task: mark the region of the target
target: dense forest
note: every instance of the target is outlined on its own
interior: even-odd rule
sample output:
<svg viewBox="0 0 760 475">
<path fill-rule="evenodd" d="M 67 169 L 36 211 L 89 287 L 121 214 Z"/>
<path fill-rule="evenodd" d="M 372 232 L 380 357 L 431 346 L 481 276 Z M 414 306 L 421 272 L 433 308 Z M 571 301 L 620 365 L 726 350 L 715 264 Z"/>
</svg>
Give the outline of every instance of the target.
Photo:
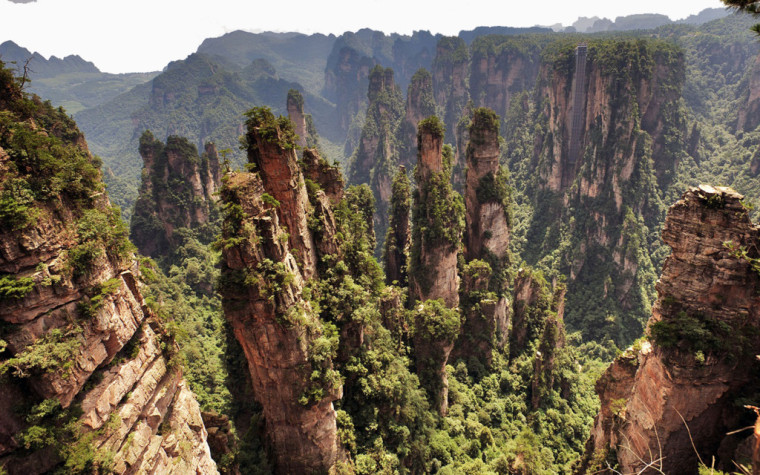
<svg viewBox="0 0 760 475">
<path fill-rule="evenodd" d="M 693 413 L 682 416 L 678 390 L 662 389 L 682 419 L 652 420 L 673 438 L 652 437 L 675 454 L 659 470 L 733 472 L 751 466 L 750 441 L 724 434 L 754 423 L 743 405 L 757 405 L 758 388 L 749 372 L 756 370 L 758 261 L 755 227 L 760 203 L 760 47 L 753 35 L 751 17 L 707 17 L 677 24 L 652 17 L 588 24 L 587 33 L 485 29 L 449 37 L 422 32 L 407 36 L 363 30 L 338 36 L 236 32 L 204 42 L 197 52 L 157 73 L 105 78 L 89 63 L 71 59 L 64 73 L 27 78 L 0 62 L 0 360 L 1 408 L 17 408 L 0 426 L 0 473 L 122 473 L 152 464 L 151 447 L 160 444 L 169 460 L 206 460 L 203 443 L 220 473 L 379 473 L 502 474 L 613 473 L 657 460 L 630 460 L 621 438 L 636 424 L 642 398 L 632 388 L 665 364 L 683 387 L 691 377 L 712 388 L 723 374 L 747 375 Z M 147 408 L 133 421 L 128 410 L 138 386 L 111 401 L 103 424 L 90 427 L 89 398 L 147 350 L 145 332 L 155 332 L 173 392 L 166 405 L 158 388 L 148 398 L 162 413 L 155 425 Z M 102 337 L 105 355 L 83 364 L 94 331 L 127 286 L 143 316 L 130 338 Z M 679 279 L 695 273 L 712 276 L 715 286 L 690 294 Z M 38 242 L 55 227 L 68 236 L 54 250 Z M 76 104 L 73 116 L 37 96 L 56 90 L 56 104 Z M 198 406 L 182 412 L 178 407 L 186 383 Z M 688 432 L 721 421 L 723 434 Z M 95 81 L 97 97 L 81 95 L 82 81 Z M 683 458 L 672 441 L 692 441 Z M 170 436 L 191 441 L 168 450 Z M 58 298 L 66 309 L 40 310 Z M 680 239 L 700 242 L 690 255 Z M 35 399 L 17 404 L 25 390 Z M 194 416 L 206 431 L 200 441 Z M 57 371 L 65 382 L 49 383 Z M 172 417 L 189 413 L 187 424 Z"/>
</svg>

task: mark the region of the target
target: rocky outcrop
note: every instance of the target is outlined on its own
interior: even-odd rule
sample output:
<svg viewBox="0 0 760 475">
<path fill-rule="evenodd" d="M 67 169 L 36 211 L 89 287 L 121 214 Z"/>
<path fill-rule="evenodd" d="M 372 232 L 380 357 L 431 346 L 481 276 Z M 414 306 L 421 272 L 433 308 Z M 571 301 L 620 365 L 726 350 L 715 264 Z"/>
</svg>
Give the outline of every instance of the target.
<svg viewBox="0 0 760 475">
<path fill-rule="evenodd" d="M 275 119 L 267 109 L 254 109 L 248 128 L 249 160 L 256 165 L 257 173 L 231 173 L 221 193 L 226 212 L 222 237 L 224 243 L 221 291 L 225 313 L 246 356 L 255 396 L 262 406 L 266 424 L 266 434 L 275 455 L 277 473 L 307 473 L 328 471 L 341 454 L 337 437 L 336 414 L 332 402 L 342 396 L 340 379 L 332 368 L 332 354 L 336 349 L 325 348 L 321 321 L 302 294 L 305 279 L 316 274 L 316 245 L 306 223 L 311 214 L 306 188 L 292 148 L 292 130 L 284 119 Z M 321 190 L 315 197 L 323 197 L 319 202 L 331 216 L 329 201 Z"/>
<path fill-rule="evenodd" d="M 395 282 L 402 287 L 407 286 L 408 251 L 410 236 L 411 186 L 406 172 L 406 168 L 402 165 L 393 180 L 388 232 L 385 241 L 383 251 L 386 281 L 389 285 Z"/>
<path fill-rule="evenodd" d="M 526 261 L 530 264 L 557 247 L 559 232 L 564 234 L 560 271 L 569 276 L 566 320 L 573 328 L 581 324 L 590 330 L 583 337 L 591 339 L 611 339 L 625 345 L 640 335 L 654 299 L 655 267 L 649 249 L 658 238 L 653 231 L 661 226 L 664 213 L 661 191 L 673 175 L 686 132 L 686 122 L 678 103 L 684 79 L 683 51 L 672 45 L 656 40 L 595 40 L 574 47 L 563 46 L 544 56 L 535 96 L 542 98 L 534 126 L 543 130 L 535 136 L 531 177 L 534 212 Z M 590 288 L 603 289 L 594 303 L 581 295 Z"/>
<path fill-rule="evenodd" d="M 304 100 L 302 95 L 298 90 L 292 89 L 288 91 L 286 106 L 288 117 L 293 124 L 295 133 L 298 137 L 296 143 L 299 147 L 304 148 L 307 146 L 307 137 L 306 119 L 304 113 Z"/>
<path fill-rule="evenodd" d="M 308 225 L 310 205 L 304 178 L 297 161 L 292 123 L 284 118 L 276 119 L 268 109 L 255 109 L 259 113 L 251 117 L 247 123 L 248 128 L 246 136 L 249 161 L 256 166 L 266 194 L 264 198 L 274 205 L 279 219 L 286 230 L 289 248 L 297 250 L 299 268 L 306 279 L 313 277 L 316 273 L 317 255 L 313 237 Z"/>
<path fill-rule="evenodd" d="M 541 176 L 547 189 L 563 193 L 578 179 L 580 196 L 596 197 L 610 187 L 610 199 L 614 200 L 618 209 L 622 206 L 623 190 L 636 168 L 637 156 L 645 146 L 650 148 L 658 178 L 670 176 L 677 160 L 665 143 L 667 133 L 675 128 L 683 136 L 680 126 L 686 127 L 677 116 L 676 106 L 684 80 L 684 54 L 673 46 L 654 41 L 644 43 L 642 48 L 630 39 L 612 43 L 592 42 L 545 59 L 538 76 L 539 97 L 546 97 L 542 113 L 548 123 L 546 133 L 537 138 L 536 156 Z M 575 126 L 581 130 L 578 159 L 572 160 L 570 150 L 571 134 L 576 114 Z M 653 139 L 650 146 L 641 135 L 642 130 Z M 620 56 L 604 56 L 610 50 L 617 50 Z M 585 68 L 585 74 L 575 74 L 577 66 Z M 592 173 L 576 176 L 584 167 Z M 576 56 L 583 54 L 585 61 L 577 63 Z M 631 61 L 630 57 L 640 57 L 644 62 Z M 583 84 L 574 84 L 579 78 Z"/>
<path fill-rule="evenodd" d="M 418 308 L 415 338 L 415 354 L 419 373 L 441 414 L 445 414 L 448 406 L 447 398 L 448 388 L 445 371 L 445 366 L 459 332 L 460 323 L 458 310 L 460 277 L 457 272 L 457 256 L 462 234 L 464 211 L 461 198 L 453 189 L 450 182 L 452 152 L 450 147 L 442 148 L 443 134 L 443 125 L 436 116 L 420 121 L 417 140 L 419 148 L 415 179 L 417 187 L 414 193 L 412 241 L 409 264 L 409 285 L 410 299 L 414 308 Z"/>
<path fill-rule="evenodd" d="M 196 147 L 185 138 L 174 136 L 167 137 L 166 145 L 155 138 L 150 131 L 145 131 L 140 139 L 140 151 L 144 164 L 140 193 L 136 202 L 130 230 L 131 238 L 142 254 L 158 258 L 170 254 L 177 243 L 173 233 L 179 228 L 196 228 L 213 220 L 216 215 L 215 205 L 216 199 L 215 194 L 219 187 L 221 178 L 219 160 L 215 146 L 211 143 L 207 144 L 203 155 L 199 157 Z"/>
<path fill-rule="evenodd" d="M 9 474 L 37 474 L 57 470 L 68 473 L 84 471 L 118 473 L 218 473 L 211 457 L 198 404 L 185 383 L 175 357 L 178 349 L 171 336 L 148 307 L 141 294 L 140 272 L 119 213 L 111 208 L 98 171 L 74 123 L 63 113 L 48 106 L 30 108 L 21 92 L 6 96 L 16 85 L 0 83 L 7 128 L 0 132 L 0 190 L 18 185 L 15 213 L 2 212 L 0 238 L 0 375 L 3 389 L 0 398 L 0 467 Z M 13 134 L 23 134 L 27 139 L 25 152 L 45 153 L 48 167 L 70 166 L 71 178 L 61 185 L 49 168 L 27 169 Z M 29 193 L 37 186 L 50 191 L 44 200 L 35 201 Z M 36 125 L 36 121 L 58 125 L 46 130 Z"/>
<path fill-rule="evenodd" d="M 392 175 L 397 166 L 398 158 L 397 131 L 403 115 L 403 97 L 394 80 L 394 72 L 390 69 L 377 66 L 370 73 L 368 93 L 369 102 L 366 118 L 358 148 L 351 158 L 347 175 L 349 183 L 356 184 L 369 183 L 375 197 L 376 208 L 374 228 L 380 239 L 384 238 L 388 223 L 388 206 L 390 202 Z"/>
<path fill-rule="evenodd" d="M 648 463 L 665 473 L 695 473 L 700 456 L 705 460 L 717 453 L 715 468 L 730 469 L 734 449 L 744 435 L 727 435 L 736 429 L 750 425 L 754 419 L 754 414 L 735 405 L 734 401 L 757 390 L 757 362 L 755 356 L 760 350 L 757 328 L 760 323 L 760 277 L 756 269 L 758 231 L 741 202 L 742 196 L 731 189 L 703 185 L 688 191 L 669 209 L 662 238 L 673 250 L 664 265 L 657 289 L 659 295 L 647 327 L 647 339 L 635 345 L 615 360 L 596 384 L 602 407 L 594 423 L 581 470 L 588 472 L 605 467 L 604 463 L 614 452 L 621 472 L 639 471 Z"/>
<path fill-rule="evenodd" d="M 399 147 L 398 164 L 412 169 L 416 162 L 417 148 L 417 125 L 421 120 L 436 114 L 436 104 L 433 96 L 432 77 L 426 69 L 419 69 L 412 78 L 408 90 L 404 117 L 399 125 L 397 136 Z"/>
<path fill-rule="evenodd" d="M 499 165 L 499 119 L 492 110 L 481 108 L 475 110 L 469 130 L 469 143 L 467 149 L 467 166 L 465 196 L 466 217 L 465 240 L 466 258 L 470 260 L 483 258 L 489 253 L 499 260 L 505 259 L 508 252 L 510 232 L 509 213 L 508 209 L 510 199 L 506 182 L 506 171 L 502 171 Z"/>
<path fill-rule="evenodd" d="M 310 180 L 318 185 L 324 192 L 332 204 L 336 204 L 343 198 L 345 181 L 338 167 L 329 165 L 326 159 L 322 158 L 316 149 L 307 149 L 303 149 L 303 154 L 301 163 L 301 167 L 305 178 Z"/>
<path fill-rule="evenodd" d="M 415 300 L 420 301 L 442 299 L 448 308 L 456 308 L 459 303 L 459 277 L 457 273 L 457 255 L 463 227 L 463 208 L 460 195 L 453 191 L 450 182 L 450 171 L 451 149 L 447 146 L 445 163 L 443 153 L 443 131 L 441 122 L 434 116 L 420 123 L 418 134 L 419 153 L 415 176 L 417 188 L 414 194 L 412 248 L 410 264 L 410 296 Z"/>
<path fill-rule="evenodd" d="M 312 116 L 304 113 L 304 98 L 300 91 L 291 88 L 288 92 L 286 106 L 288 117 L 294 126 L 295 132 L 298 137 L 296 144 L 302 148 L 313 148 L 317 146 L 318 138 L 313 121 Z"/>
<path fill-rule="evenodd" d="M 499 118 L 490 109 L 480 108 L 474 111 L 469 130 L 470 141 L 467 147 L 467 168 L 465 190 L 465 258 L 470 264 L 464 269 L 465 277 L 462 292 L 466 300 L 463 330 L 454 353 L 455 357 L 480 359 L 485 365 L 490 364 L 493 349 L 503 347 L 507 340 L 507 328 L 508 324 L 505 271 L 508 265 L 509 227 L 509 197 L 505 171 L 499 167 Z"/>
</svg>

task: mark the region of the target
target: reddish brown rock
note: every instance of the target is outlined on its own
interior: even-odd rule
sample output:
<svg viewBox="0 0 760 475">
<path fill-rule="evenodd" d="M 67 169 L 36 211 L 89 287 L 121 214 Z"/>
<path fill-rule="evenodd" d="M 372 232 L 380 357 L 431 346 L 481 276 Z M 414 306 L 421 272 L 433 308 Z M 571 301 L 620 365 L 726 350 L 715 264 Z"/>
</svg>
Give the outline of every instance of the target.
<svg viewBox="0 0 760 475">
<path fill-rule="evenodd" d="M 269 110 L 262 110 L 260 115 L 251 117 L 248 122 L 247 140 L 249 161 L 255 165 L 261 179 L 265 193 L 273 198 L 279 204 L 275 206 L 278 218 L 286 230 L 289 248 L 297 251 L 297 261 L 305 279 L 313 277 L 316 273 L 317 256 L 313 237 L 308 227 L 308 220 L 310 205 L 303 175 L 299 167 L 292 135 L 292 125 L 287 119 L 277 121 Z"/>
<path fill-rule="evenodd" d="M 278 473 L 306 473 L 327 471 L 337 460 L 340 452 L 333 401 L 341 397 L 341 384 L 333 379 L 331 357 L 316 353 L 311 344 L 322 336 L 321 324 L 307 300 L 301 296 L 304 278 L 293 254 L 276 210 L 261 199 L 267 188 L 258 174 L 239 173 L 230 175 L 221 196 L 225 205 L 240 210 L 229 214 L 225 220 L 223 238 L 229 242 L 223 249 L 222 291 L 225 313 L 246 356 L 256 397 L 261 404 L 266 422 L 266 434 L 273 448 Z M 273 162 L 261 159 L 258 164 L 270 167 Z M 315 380 L 314 371 L 322 376 Z"/>
<path fill-rule="evenodd" d="M 648 340 L 638 344 L 616 359 L 597 384 L 602 406 L 593 426 L 581 471 L 593 471 L 611 450 L 616 452 L 621 472 L 638 471 L 650 462 L 665 473 L 696 473 L 699 453 L 704 458 L 718 453 L 727 433 L 746 425 L 750 413 L 733 404 L 736 399 L 757 389 L 757 362 L 755 356 L 760 350 L 757 328 L 760 324 L 760 276 L 746 259 L 757 259 L 758 227 L 751 222 L 738 194 L 732 189 L 702 185 L 687 192 L 669 211 L 662 237 L 673 251 L 666 261 L 657 288 L 659 296 L 648 324 Z M 731 469 L 730 457 L 716 459 L 716 468 Z"/>
</svg>

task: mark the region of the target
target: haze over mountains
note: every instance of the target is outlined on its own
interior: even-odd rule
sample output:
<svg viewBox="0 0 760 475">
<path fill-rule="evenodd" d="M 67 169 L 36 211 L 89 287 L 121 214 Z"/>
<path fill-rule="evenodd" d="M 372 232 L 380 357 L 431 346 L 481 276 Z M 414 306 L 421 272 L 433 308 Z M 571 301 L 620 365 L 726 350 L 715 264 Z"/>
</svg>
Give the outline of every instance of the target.
<svg viewBox="0 0 760 475">
<path fill-rule="evenodd" d="M 402 35 L 365 28 L 336 35 L 236 31 L 202 41 L 196 51 L 153 72 L 108 75 L 77 55 L 46 58 L 8 41 L 0 49 L 0 174 L 0 474 L 61 473 L 221 473 L 225 475 L 312 473 L 482 474 L 641 473 L 656 465 L 663 474 L 713 471 L 760 464 L 760 433 L 742 432 L 758 418 L 746 405 L 760 406 L 760 229 L 755 223 L 760 216 L 760 45 L 751 29 L 753 18 L 710 9 L 676 22 L 657 14 L 581 18 L 569 27 L 478 27 L 449 36 L 422 30 Z"/>
</svg>

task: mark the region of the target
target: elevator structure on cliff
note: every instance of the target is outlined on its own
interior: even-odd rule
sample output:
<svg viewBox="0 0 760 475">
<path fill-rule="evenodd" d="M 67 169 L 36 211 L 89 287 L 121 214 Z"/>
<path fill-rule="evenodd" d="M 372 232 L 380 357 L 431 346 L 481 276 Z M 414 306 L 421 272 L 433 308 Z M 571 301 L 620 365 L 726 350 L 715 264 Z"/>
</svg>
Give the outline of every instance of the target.
<svg viewBox="0 0 760 475">
<path fill-rule="evenodd" d="M 586 101 L 586 89 L 585 85 L 586 77 L 587 43 L 580 43 L 576 48 L 575 53 L 576 57 L 575 72 L 572 87 L 572 98 L 570 132 L 570 138 L 568 150 L 568 163 L 571 165 L 569 169 L 573 170 L 581 152 L 581 142 L 584 123 L 584 113 Z"/>
</svg>

